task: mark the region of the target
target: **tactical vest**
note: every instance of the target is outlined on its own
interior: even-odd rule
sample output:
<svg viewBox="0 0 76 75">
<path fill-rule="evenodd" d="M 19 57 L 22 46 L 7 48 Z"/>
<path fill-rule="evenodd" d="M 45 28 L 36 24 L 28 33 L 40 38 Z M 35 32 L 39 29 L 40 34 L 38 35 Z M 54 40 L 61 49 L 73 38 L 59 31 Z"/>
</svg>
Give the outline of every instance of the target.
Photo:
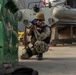
<svg viewBox="0 0 76 75">
<path fill-rule="evenodd" d="M 37 27 L 38 32 L 41 33 L 45 30 L 46 27 L 49 27 L 47 25 L 42 27 Z M 50 35 L 45 39 L 41 41 L 43 41 L 47 44 L 51 43 L 50 42 L 51 36 L 51 32 Z M 32 31 L 32 37 L 35 37 L 34 33 Z"/>
</svg>

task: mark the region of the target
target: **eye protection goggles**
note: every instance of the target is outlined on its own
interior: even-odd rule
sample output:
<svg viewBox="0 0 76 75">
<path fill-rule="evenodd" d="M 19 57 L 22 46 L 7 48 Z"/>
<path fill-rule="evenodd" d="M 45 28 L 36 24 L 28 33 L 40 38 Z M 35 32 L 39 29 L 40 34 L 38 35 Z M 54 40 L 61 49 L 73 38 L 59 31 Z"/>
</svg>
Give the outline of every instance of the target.
<svg viewBox="0 0 76 75">
<path fill-rule="evenodd" d="M 38 19 L 35 20 L 38 21 L 42 21 L 44 20 Z"/>
</svg>

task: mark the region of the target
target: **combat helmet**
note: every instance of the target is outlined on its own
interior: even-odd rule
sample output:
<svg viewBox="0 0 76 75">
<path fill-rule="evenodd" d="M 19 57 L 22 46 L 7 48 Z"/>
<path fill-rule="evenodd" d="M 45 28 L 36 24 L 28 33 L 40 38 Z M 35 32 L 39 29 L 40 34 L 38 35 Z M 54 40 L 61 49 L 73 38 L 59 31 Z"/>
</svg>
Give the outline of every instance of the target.
<svg viewBox="0 0 76 75">
<path fill-rule="evenodd" d="M 44 21 L 45 19 L 44 14 L 40 12 L 35 15 L 35 19 L 39 19 Z"/>
</svg>

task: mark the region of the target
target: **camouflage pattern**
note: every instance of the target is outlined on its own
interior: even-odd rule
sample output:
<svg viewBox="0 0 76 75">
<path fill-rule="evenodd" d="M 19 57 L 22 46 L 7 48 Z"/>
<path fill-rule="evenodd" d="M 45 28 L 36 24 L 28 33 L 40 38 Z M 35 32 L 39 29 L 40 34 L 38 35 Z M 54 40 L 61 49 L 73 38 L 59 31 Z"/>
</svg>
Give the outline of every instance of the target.
<svg viewBox="0 0 76 75">
<path fill-rule="evenodd" d="M 43 53 L 47 51 L 48 51 L 49 45 L 47 44 L 43 41 L 36 41 L 34 45 L 34 49 L 38 52 L 36 53 Z"/>
<path fill-rule="evenodd" d="M 44 40 L 43 42 L 43 40 L 50 36 L 50 32 L 51 34 L 50 29 L 47 25 L 44 29 L 45 30 L 41 33 L 37 32 L 39 31 L 37 30 L 34 31 L 34 36 L 31 37 L 31 41 L 28 45 L 28 46 L 32 52 L 32 55 L 35 55 L 46 52 L 46 50 L 47 52 L 49 48 L 49 44 L 46 44 Z M 29 55 L 26 50 L 27 49 L 24 49 L 26 52 L 23 52 L 21 56 L 21 59 L 30 59 L 28 58 L 33 57 Z M 38 29 L 40 28 L 35 28 Z M 30 32 L 31 32 L 31 31 L 30 30 Z"/>
<path fill-rule="evenodd" d="M 43 53 L 47 51 L 48 51 L 49 45 L 47 44 L 43 41 L 41 40 L 43 40 L 49 36 L 50 34 L 50 29 L 51 28 L 47 27 L 43 30 L 45 31 L 40 34 L 37 30 L 34 32 L 35 36 L 35 39 L 33 36 L 32 41 L 33 44 L 34 42 L 34 49 L 32 49 L 34 53 L 35 51 L 33 50 L 36 50 L 38 54 L 39 53 Z"/>
<path fill-rule="evenodd" d="M 34 32 L 36 39 L 37 40 L 41 41 L 45 39 L 49 36 L 51 32 L 49 27 L 47 26 L 41 34 L 37 31 L 39 30 L 34 31 Z M 39 28 L 37 27 L 37 29 L 41 29 Z"/>
</svg>

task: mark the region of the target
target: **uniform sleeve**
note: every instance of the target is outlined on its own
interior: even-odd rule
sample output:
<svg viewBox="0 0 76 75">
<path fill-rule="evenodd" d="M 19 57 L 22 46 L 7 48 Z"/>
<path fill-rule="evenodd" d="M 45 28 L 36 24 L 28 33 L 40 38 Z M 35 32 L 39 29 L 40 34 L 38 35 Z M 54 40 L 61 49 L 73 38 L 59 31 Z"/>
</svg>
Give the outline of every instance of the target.
<svg viewBox="0 0 76 75">
<path fill-rule="evenodd" d="M 36 39 L 41 41 L 42 40 L 46 39 L 50 34 L 51 32 L 50 33 L 50 28 L 48 27 L 47 26 L 41 34 L 37 31 L 38 30 L 34 31 L 34 32 Z"/>
</svg>

